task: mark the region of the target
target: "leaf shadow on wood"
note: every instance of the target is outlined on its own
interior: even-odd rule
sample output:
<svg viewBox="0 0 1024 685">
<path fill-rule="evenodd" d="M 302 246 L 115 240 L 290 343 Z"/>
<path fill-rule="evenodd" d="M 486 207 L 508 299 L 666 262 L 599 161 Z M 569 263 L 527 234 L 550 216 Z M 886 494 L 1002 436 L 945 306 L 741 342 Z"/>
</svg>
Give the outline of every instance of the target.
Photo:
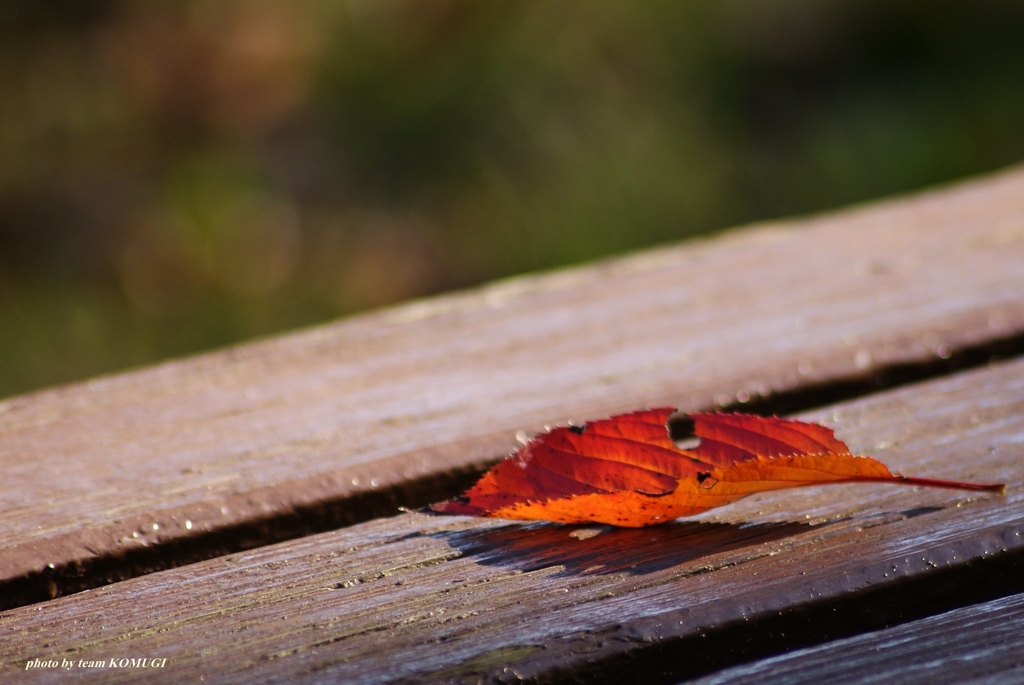
<svg viewBox="0 0 1024 685">
<path fill-rule="evenodd" d="M 637 575 L 650 573 L 692 562 L 706 556 L 739 550 L 790 537 L 813 529 L 809 523 L 781 522 L 736 524 L 687 521 L 676 521 L 667 524 L 644 528 L 619 528 L 598 525 L 516 524 L 483 530 L 451 531 L 436 534 L 465 556 L 473 556 L 481 564 L 511 568 L 525 572 L 556 566 L 565 567 L 558 575 L 600 575 L 625 572 Z M 816 524 L 814 529 L 828 524 Z"/>
</svg>

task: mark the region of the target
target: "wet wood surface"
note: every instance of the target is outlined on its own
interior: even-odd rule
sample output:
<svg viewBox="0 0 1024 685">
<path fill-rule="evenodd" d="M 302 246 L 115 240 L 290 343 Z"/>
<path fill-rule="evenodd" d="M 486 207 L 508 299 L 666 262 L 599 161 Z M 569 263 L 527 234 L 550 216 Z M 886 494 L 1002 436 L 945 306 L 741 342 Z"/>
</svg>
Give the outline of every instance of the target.
<svg viewBox="0 0 1024 685">
<path fill-rule="evenodd" d="M 826 422 L 855 452 L 871 454 L 902 473 L 929 477 L 1008 482 L 1005 496 L 879 485 L 831 486 L 758 495 L 695 519 L 648 529 L 566 526 L 406 514 L 157 573 L 0 614 L 0 668 L 23 670 L 29 658 L 102 662 L 115 658 L 167 658 L 166 667 L 145 671 L 146 682 L 446 682 L 559 681 L 570 676 L 598 682 L 674 682 L 795 646 L 844 637 L 843 630 L 876 629 L 1020 591 L 1024 538 L 1024 360 L 1014 360 L 807 413 L 801 418 Z M 121 682 L 140 678 L 138 669 L 73 667 L 68 672 L 40 667 L 20 674 L 26 682 Z"/>
<path fill-rule="evenodd" d="M 834 642 L 734 668 L 691 682 L 695 685 L 760 685 L 764 684 L 815 685 L 826 682 L 835 685 L 876 682 L 929 685 L 936 683 L 1024 683 L 1024 595 L 1014 595 L 945 613 L 892 628 Z"/>
<path fill-rule="evenodd" d="M 829 215 L 756 227 L 701 241 L 431 299 L 252 344 L 0 402 L 0 585 L 27 578 L 45 583 L 47 597 L 64 592 L 63 579 L 96 567 L 113 580 L 136 573 L 117 566 L 140 550 L 156 550 L 152 567 L 170 564 L 191 545 L 200 547 L 221 531 L 218 545 L 238 549 L 304 533 L 300 519 L 319 505 L 327 522 L 362 520 L 394 510 L 396 503 L 452 494 L 451 474 L 460 468 L 495 461 L 514 447 L 516 431 L 534 432 L 547 423 L 592 418 L 645 406 L 670 404 L 689 410 L 739 402 L 842 378 L 867 378 L 897 363 L 945 359 L 968 346 L 1024 335 L 1024 171 L 1017 169 L 979 181 Z M 423 532 L 412 545 L 437 538 Z"/>
</svg>

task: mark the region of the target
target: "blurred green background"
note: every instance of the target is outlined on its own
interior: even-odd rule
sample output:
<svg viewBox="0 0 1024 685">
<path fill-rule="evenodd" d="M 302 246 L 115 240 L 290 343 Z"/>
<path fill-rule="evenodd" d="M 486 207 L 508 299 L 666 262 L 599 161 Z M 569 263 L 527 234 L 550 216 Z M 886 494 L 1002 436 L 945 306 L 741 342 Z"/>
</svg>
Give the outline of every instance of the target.
<svg viewBox="0 0 1024 685">
<path fill-rule="evenodd" d="M 0 7 L 0 396 L 180 355 L 502 276 L 583 261 L 758 219 L 815 211 L 993 170 L 1024 159 L 1024 1 L 827 0 L 619 2 L 381 0 L 321 1 L 4 0 Z"/>
</svg>

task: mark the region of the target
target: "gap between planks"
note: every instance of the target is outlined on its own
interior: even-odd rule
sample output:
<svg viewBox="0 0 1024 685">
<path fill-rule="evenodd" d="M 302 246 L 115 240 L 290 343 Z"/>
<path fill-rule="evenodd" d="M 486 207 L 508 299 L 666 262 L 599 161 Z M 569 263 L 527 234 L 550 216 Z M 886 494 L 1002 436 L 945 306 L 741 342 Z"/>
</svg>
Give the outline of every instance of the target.
<svg viewBox="0 0 1024 685">
<path fill-rule="evenodd" d="M 817 685 L 826 682 L 832 685 L 885 682 L 906 685 L 932 685 L 936 683 L 1024 683 L 1024 593 L 1012 596 L 954 610 L 891 628 L 832 642 L 730 669 L 690 682 L 694 685 Z"/>
<path fill-rule="evenodd" d="M 847 485 L 757 495 L 695 520 L 636 530 L 534 524 L 405 514 L 155 574 L 0 615 L 0 663 L 4 669 L 23 669 L 25 659 L 46 656 L 99 660 L 127 654 L 168 659 L 168 668 L 145 673 L 151 683 L 204 679 L 208 682 L 502 682 L 558 682 L 572 677 L 597 682 L 672 682 L 779 652 L 1024 591 L 1024 359 L 883 393 L 801 416 L 829 424 L 854 452 L 872 454 L 898 471 L 923 476 L 1008 482 L 1005 496 L 889 486 Z M 123 682 L 139 674 L 120 670 L 78 671 L 82 682 Z M 45 683 L 48 673 L 29 671 L 25 678 Z"/>
</svg>

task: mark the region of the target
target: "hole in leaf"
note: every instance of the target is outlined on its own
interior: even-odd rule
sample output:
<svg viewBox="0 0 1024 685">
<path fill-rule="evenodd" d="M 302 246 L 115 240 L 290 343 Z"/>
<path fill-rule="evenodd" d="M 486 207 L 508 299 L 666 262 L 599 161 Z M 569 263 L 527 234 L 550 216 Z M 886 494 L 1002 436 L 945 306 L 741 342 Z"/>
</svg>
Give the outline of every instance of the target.
<svg viewBox="0 0 1024 685">
<path fill-rule="evenodd" d="M 696 438 L 695 431 L 695 423 L 693 419 L 686 415 L 676 415 L 671 417 L 668 422 L 668 427 L 670 438 L 677 443 L 689 439 Z"/>
</svg>

